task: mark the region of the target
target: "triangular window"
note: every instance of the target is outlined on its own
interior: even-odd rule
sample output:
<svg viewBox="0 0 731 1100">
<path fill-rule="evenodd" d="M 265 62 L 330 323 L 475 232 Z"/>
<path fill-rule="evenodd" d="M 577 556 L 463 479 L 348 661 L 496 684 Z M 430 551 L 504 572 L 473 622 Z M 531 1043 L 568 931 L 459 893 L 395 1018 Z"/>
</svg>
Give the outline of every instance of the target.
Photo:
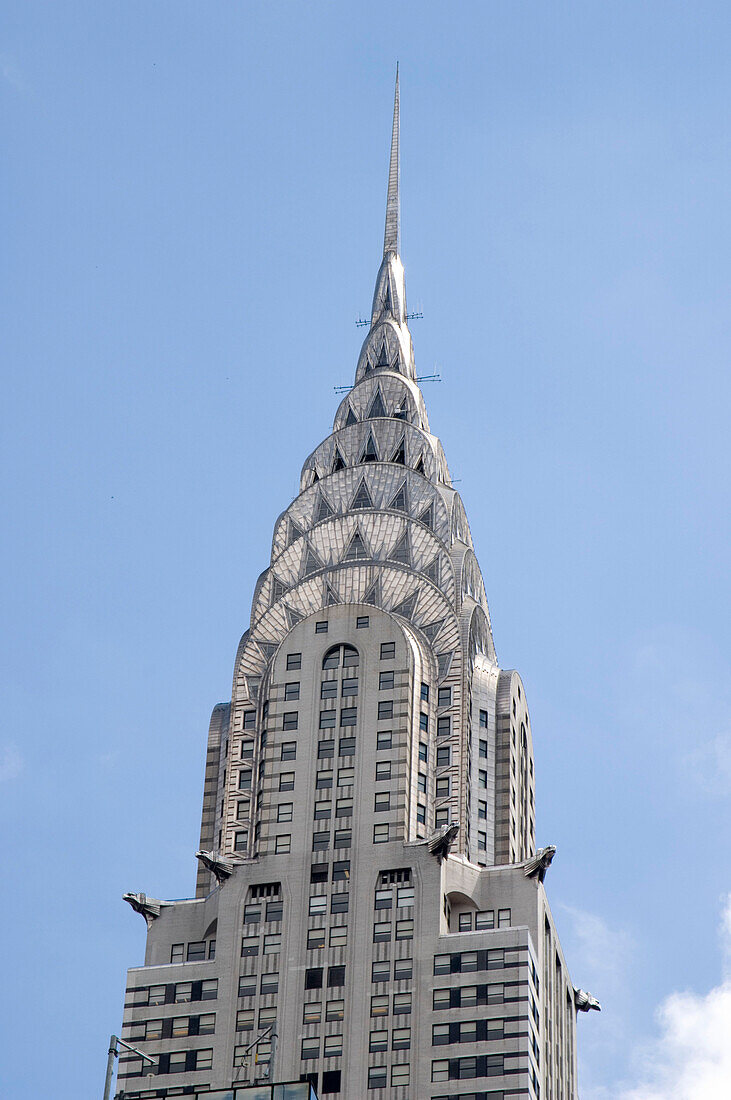
<svg viewBox="0 0 731 1100">
<path fill-rule="evenodd" d="M 310 484 L 314 484 L 319 481 L 319 477 L 316 471 L 317 470 L 313 471 L 312 483 Z"/>
<path fill-rule="evenodd" d="M 269 642 L 263 641 L 258 642 L 261 649 L 265 655 L 268 659 L 272 657 L 276 651 L 278 647 L 276 643 Z"/>
<path fill-rule="evenodd" d="M 405 437 L 402 437 L 391 459 L 393 463 L 405 465 L 406 464 L 405 443 Z"/>
<path fill-rule="evenodd" d="M 325 605 L 328 606 L 336 605 L 341 602 L 337 594 L 330 584 L 326 582 L 325 591 Z"/>
<path fill-rule="evenodd" d="M 303 615 L 299 612 L 286 605 L 285 606 L 285 610 L 290 630 L 295 625 L 303 619 Z"/>
<path fill-rule="evenodd" d="M 433 642 L 440 632 L 444 622 L 444 618 L 425 626 L 420 627 L 425 635 L 426 635 L 430 642 Z"/>
<path fill-rule="evenodd" d="M 270 606 L 279 600 L 284 594 L 286 590 L 285 585 L 275 577 L 272 580 L 270 600 Z"/>
<path fill-rule="evenodd" d="M 406 492 L 406 483 L 403 482 L 388 505 L 389 509 L 398 510 L 405 512 L 408 512 L 408 504 Z"/>
<path fill-rule="evenodd" d="M 321 495 L 318 502 L 315 512 L 315 522 L 319 522 L 326 519 L 334 514 L 333 510 L 324 495 Z"/>
<path fill-rule="evenodd" d="M 360 484 L 353 499 L 351 507 L 353 509 L 373 508 L 373 502 L 364 478 L 363 479 Z"/>
<path fill-rule="evenodd" d="M 388 556 L 390 560 L 404 564 L 411 565 L 411 555 L 408 536 L 408 531 L 405 531 L 401 538 L 397 542 L 393 549 L 389 552 Z"/>
<path fill-rule="evenodd" d="M 434 517 L 433 502 L 418 516 L 419 520 L 431 529 L 434 527 Z"/>
<path fill-rule="evenodd" d="M 336 445 L 332 467 L 332 473 L 345 468 L 345 463 L 339 448 Z"/>
<path fill-rule="evenodd" d="M 424 576 L 438 586 L 439 584 L 439 557 L 437 554 L 432 561 L 427 566 L 423 568 L 422 572 Z"/>
<path fill-rule="evenodd" d="M 367 559 L 369 555 L 362 537 L 359 530 L 357 528 L 341 560 L 347 561 Z"/>
<path fill-rule="evenodd" d="M 288 522 L 288 527 L 287 546 L 291 545 L 295 540 L 303 535 L 302 529 L 290 518 Z"/>
<path fill-rule="evenodd" d="M 390 287 L 390 282 L 386 282 L 384 297 L 383 295 L 383 309 L 393 313 L 392 307 L 392 303 Z"/>
<path fill-rule="evenodd" d="M 420 590 L 416 589 L 412 594 L 398 604 L 391 608 L 391 612 L 398 614 L 406 618 L 410 618 L 413 616 Z"/>
<path fill-rule="evenodd" d="M 313 549 L 308 547 L 305 555 L 302 576 L 306 577 L 316 572 L 324 567 L 323 563 Z"/>
<path fill-rule="evenodd" d="M 369 588 L 363 598 L 362 603 L 376 606 L 380 605 L 380 581 L 377 579 Z"/>
<path fill-rule="evenodd" d="M 347 418 L 346 416 L 345 426 L 349 426 L 357 423 L 358 422 L 352 407 L 349 406 L 348 411 Z"/>
<path fill-rule="evenodd" d="M 380 389 L 377 389 L 370 406 L 367 415 L 368 418 L 381 418 L 387 416 Z"/>
<path fill-rule="evenodd" d="M 377 367 L 390 367 L 390 362 L 385 340 L 384 338 L 378 358 L 375 365 Z"/>
<path fill-rule="evenodd" d="M 425 470 L 423 458 L 423 454 L 420 455 L 415 467 L 414 466 L 415 472 L 425 475 Z"/>
<path fill-rule="evenodd" d="M 453 657 L 453 652 L 448 652 L 437 655 L 438 669 L 439 678 L 442 679 L 448 675 L 451 665 Z"/>
<path fill-rule="evenodd" d="M 361 457 L 361 463 L 374 462 L 378 462 L 378 455 L 372 433 L 369 432 Z"/>
</svg>

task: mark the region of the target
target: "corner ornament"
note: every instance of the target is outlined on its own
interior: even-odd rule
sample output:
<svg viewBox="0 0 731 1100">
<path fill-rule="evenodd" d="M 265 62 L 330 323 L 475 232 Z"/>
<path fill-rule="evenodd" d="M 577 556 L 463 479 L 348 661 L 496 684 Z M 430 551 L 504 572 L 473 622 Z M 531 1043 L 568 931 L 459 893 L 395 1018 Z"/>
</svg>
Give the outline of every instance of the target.
<svg viewBox="0 0 731 1100">
<path fill-rule="evenodd" d="M 525 863 L 524 874 L 527 878 L 537 877 L 539 882 L 543 883 L 548 869 L 556 853 L 556 846 L 549 845 L 542 848 L 538 849 L 534 856 Z"/>
<path fill-rule="evenodd" d="M 169 904 L 158 899 L 149 897 L 143 893 L 136 893 L 128 892 L 123 895 L 123 900 L 127 902 L 135 912 L 139 913 L 145 919 L 148 929 L 151 927 L 155 919 L 160 916 L 162 907 Z"/>
<path fill-rule="evenodd" d="M 234 869 L 234 862 L 222 858 L 211 851 L 198 850 L 195 854 L 196 859 L 198 859 L 203 866 L 214 875 L 219 886 L 226 881 L 232 874 Z"/>
<path fill-rule="evenodd" d="M 597 999 L 587 992 L 581 989 L 574 989 L 574 1000 L 575 1006 L 578 1011 L 587 1012 L 591 1010 L 601 1011 L 601 1006 Z"/>
</svg>

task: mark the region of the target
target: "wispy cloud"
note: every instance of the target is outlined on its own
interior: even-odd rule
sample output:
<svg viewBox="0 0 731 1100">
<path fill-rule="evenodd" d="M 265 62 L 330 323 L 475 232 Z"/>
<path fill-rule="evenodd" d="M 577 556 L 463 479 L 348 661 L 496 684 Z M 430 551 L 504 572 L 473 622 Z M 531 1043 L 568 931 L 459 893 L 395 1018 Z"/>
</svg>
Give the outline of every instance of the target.
<svg viewBox="0 0 731 1100">
<path fill-rule="evenodd" d="M 9 744 L 0 748 L 0 782 L 8 782 L 18 777 L 23 769 L 23 758 L 15 745 Z"/>
</svg>

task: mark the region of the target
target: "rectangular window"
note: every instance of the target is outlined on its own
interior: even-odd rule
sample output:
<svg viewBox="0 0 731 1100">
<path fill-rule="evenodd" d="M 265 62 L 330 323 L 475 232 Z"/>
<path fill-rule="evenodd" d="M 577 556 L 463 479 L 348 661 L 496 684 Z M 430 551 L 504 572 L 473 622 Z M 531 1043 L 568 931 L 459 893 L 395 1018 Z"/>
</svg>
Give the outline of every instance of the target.
<svg viewBox="0 0 731 1100">
<path fill-rule="evenodd" d="M 373 843 L 383 843 L 389 841 L 389 827 L 388 822 L 384 824 L 374 825 L 373 830 Z"/>
<path fill-rule="evenodd" d="M 305 970 L 305 989 L 309 989 L 322 988 L 323 984 L 323 967 L 317 967 L 315 968 L 310 968 Z"/>
<path fill-rule="evenodd" d="M 200 999 L 203 1000 L 217 999 L 217 979 L 210 979 L 208 980 L 204 980 L 201 984 L 201 994 Z"/>
<path fill-rule="evenodd" d="M 428 732 L 429 724 L 428 714 L 421 712 L 419 719 L 419 727 L 420 731 L 424 732 Z"/>
<path fill-rule="evenodd" d="M 354 782 L 354 768 L 346 768 L 340 767 L 338 771 L 337 784 L 339 787 L 346 786 L 351 786 Z"/>
<path fill-rule="evenodd" d="M 348 892 L 339 892 L 331 894 L 331 899 L 330 910 L 331 914 L 335 913 L 348 912 L 349 904 L 349 896 Z"/>
<path fill-rule="evenodd" d="M 390 941 L 391 937 L 392 927 L 390 920 L 377 920 L 374 925 L 373 942 L 385 942 Z"/>
<path fill-rule="evenodd" d="M 449 974 L 451 971 L 451 954 L 440 954 L 434 956 L 434 975 L 445 974 Z"/>
<path fill-rule="evenodd" d="M 254 740 L 246 738 L 242 740 L 240 747 L 240 755 L 241 759 L 250 760 L 253 758 L 254 748 Z"/>
<path fill-rule="evenodd" d="M 410 1065 L 406 1063 L 404 1064 L 394 1064 L 391 1068 L 391 1087 L 408 1086 L 410 1081 Z"/>
<path fill-rule="evenodd" d="M 327 862 L 322 864 L 312 864 L 311 866 L 310 883 L 322 883 L 327 882 L 328 876 L 328 866 Z"/>
<path fill-rule="evenodd" d="M 393 701 L 389 700 L 390 701 L 382 701 L 378 703 L 378 720 L 389 720 L 393 718 Z"/>
<path fill-rule="evenodd" d="M 256 724 L 256 710 L 245 710 L 243 717 L 243 730 L 251 730 L 255 728 Z"/>
<path fill-rule="evenodd" d="M 413 886 L 406 886 L 397 888 L 397 907 L 400 908 L 413 906 L 415 895 Z"/>
<path fill-rule="evenodd" d="M 312 916 L 324 914 L 326 913 L 327 905 L 327 895 L 323 894 L 321 895 L 312 895 L 309 899 L 309 915 Z"/>
<path fill-rule="evenodd" d="M 286 660 L 286 668 L 288 671 L 301 669 L 301 653 L 288 653 Z"/>
<path fill-rule="evenodd" d="M 421 701 L 428 702 L 429 700 L 429 685 L 423 681 L 421 684 L 420 695 Z"/>
<path fill-rule="evenodd" d="M 487 837 L 486 832 L 478 831 L 478 851 L 486 851 L 487 847 Z"/>
<path fill-rule="evenodd" d="M 405 958 L 394 960 L 394 980 L 411 980 L 413 975 L 413 962 L 411 958 Z"/>
<path fill-rule="evenodd" d="M 443 707 L 450 706 L 452 701 L 452 691 L 451 687 L 440 687 L 438 690 L 438 706 Z"/>
<path fill-rule="evenodd" d="M 315 623 L 315 634 L 321 634 L 328 632 L 328 621 L 319 621 Z"/>
<path fill-rule="evenodd" d="M 353 799 L 338 799 L 336 803 L 336 817 L 352 817 L 353 811 Z"/>
<path fill-rule="evenodd" d="M 318 851 L 327 850 L 329 846 L 330 835 L 329 832 L 322 831 L 313 833 L 312 846 L 312 851 Z"/>
<path fill-rule="evenodd" d="M 390 792 L 375 793 L 374 808 L 374 812 L 388 811 L 390 808 Z"/>
<path fill-rule="evenodd" d="M 279 981 L 279 972 L 271 972 L 269 973 L 261 974 L 260 991 L 262 995 L 269 995 L 278 993 Z"/>
<path fill-rule="evenodd" d="M 393 689 L 394 685 L 394 671 L 387 671 L 385 672 L 381 672 L 379 676 L 379 690 Z"/>
<path fill-rule="evenodd" d="M 345 966 L 330 966 L 328 969 L 328 977 L 327 981 L 328 987 L 342 987 L 345 983 Z"/>
<path fill-rule="evenodd" d="M 334 837 L 334 848 L 347 848 L 351 846 L 352 836 L 350 830 L 335 830 Z"/>
<path fill-rule="evenodd" d="M 479 756 L 483 759 L 487 759 L 488 755 L 488 744 L 486 740 L 480 738 L 479 743 Z"/>
<path fill-rule="evenodd" d="M 476 950 L 475 952 L 461 952 L 461 972 L 476 972 L 478 968 L 478 958 Z"/>
<path fill-rule="evenodd" d="M 319 1058 L 319 1035 L 302 1039 L 301 1044 L 301 1058 L 304 1060 Z"/>
<path fill-rule="evenodd" d="M 450 735 L 451 731 L 451 719 L 449 715 L 445 715 L 443 716 L 439 716 L 437 720 L 437 737 L 442 738 Z"/>
<path fill-rule="evenodd" d="M 342 708 L 340 714 L 340 724 L 341 728 L 355 726 L 357 723 L 357 707 L 348 707 L 346 708 Z"/>
<path fill-rule="evenodd" d="M 239 976 L 238 995 L 240 997 L 246 997 L 255 996 L 257 984 L 256 979 L 256 975 L 243 975 Z"/>
<path fill-rule="evenodd" d="M 281 772 L 279 778 L 279 792 L 294 790 L 295 780 L 295 773 L 291 772 Z"/>
<path fill-rule="evenodd" d="M 276 1022 L 277 1014 L 277 1009 L 275 1005 L 270 1007 L 260 1008 L 258 1020 L 258 1027 L 261 1029 L 265 1028 Z"/>
<path fill-rule="evenodd" d="M 402 920 L 397 920 L 396 923 L 395 936 L 396 940 L 413 939 L 414 923 L 413 919 L 404 919 Z"/>
<path fill-rule="evenodd" d="M 427 743 L 423 742 L 419 742 L 419 751 L 418 749 L 419 761 L 427 763 L 428 761 L 428 747 Z"/>
<path fill-rule="evenodd" d="M 322 1073 L 322 1097 L 334 1093 L 340 1093 L 341 1089 L 341 1069 L 335 1070 L 327 1070 Z"/>
<path fill-rule="evenodd" d="M 187 951 L 187 961 L 189 962 L 206 960 L 206 946 L 205 941 L 196 941 L 188 944 Z"/>
<path fill-rule="evenodd" d="M 464 912 L 459 914 L 458 923 L 458 929 L 460 932 L 472 930 L 472 926 L 473 916 L 471 911 L 469 912 Z"/>
<path fill-rule="evenodd" d="M 478 776 L 479 786 L 484 789 L 488 788 L 487 787 L 487 770 L 478 770 Z"/>
<path fill-rule="evenodd" d="M 275 837 L 275 854 L 288 854 L 291 850 L 291 834 L 282 834 Z"/>
<path fill-rule="evenodd" d="M 498 909 L 498 928 L 510 927 L 511 923 L 511 909 Z"/>
<path fill-rule="evenodd" d="M 312 1003 L 305 1003 L 303 1011 L 303 1024 L 321 1023 L 322 1006 L 320 1002 L 314 1002 Z"/>
<path fill-rule="evenodd" d="M 326 680 L 321 683 L 321 692 L 320 699 L 331 699 L 337 697 L 337 689 L 338 687 L 337 680 Z"/>
<path fill-rule="evenodd" d="M 333 780 L 333 772 L 330 770 L 317 771 L 316 780 L 316 789 L 320 789 L 320 790 L 332 788 Z"/>
<path fill-rule="evenodd" d="M 381 644 L 380 651 L 380 656 L 381 660 L 395 659 L 395 642 L 387 642 Z"/>
<path fill-rule="evenodd" d="M 318 742 L 318 759 L 324 759 L 334 757 L 334 739 L 325 739 Z"/>
<path fill-rule="evenodd" d="M 277 822 L 281 823 L 284 822 L 291 822 L 293 817 L 293 803 L 280 803 L 277 807 Z"/>
<path fill-rule="evenodd" d="M 238 781 L 238 788 L 241 790 L 250 790 L 252 782 L 252 771 L 249 769 L 244 769 L 239 772 Z"/>
<path fill-rule="evenodd" d="M 476 930 L 492 930 L 494 927 L 494 911 L 478 911 L 475 916 L 475 926 Z"/>
<path fill-rule="evenodd" d="M 314 805 L 314 820 L 325 820 L 331 818 L 331 812 L 332 804 L 331 800 L 316 801 Z"/>
<path fill-rule="evenodd" d="M 392 889 L 390 888 L 376 890 L 374 907 L 376 910 L 391 909 L 393 905 L 393 896 Z"/>
<path fill-rule="evenodd" d="M 394 1015 L 399 1014 L 406 1014 L 411 1013 L 412 1003 L 412 996 L 410 992 L 405 993 L 395 993 L 393 996 L 393 1011 Z"/>
<path fill-rule="evenodd" d="M 281 935 L 269 935 L 264 937 L 263 950 L 263 954 L 266 955 L 274 954 L 279 952 L 281 948 Z"/>
<path fill-rule="evenodd" d="M 410 1028 L 400 1028 L 392 1030 L 392 1049 L 410 1049 L 411 1045 L 411 1032 Z M 408 1081 L 400 1083 L 408 1083 Z M 392 1085 L 394 1084 L 392 1078 Z"/>
<path fill-rule="evenodd" d="M 344 678 L 342 681 L 341 695 L 345 697 L 348 696 L 356 696 L 358 693 L 358 678 Z"/>
<path fill-rule="evenodd" d="M 390 750 L 392 747 L 392 731 L 377 732 L 377 741 L 376 746 L 377 750 Z"/>
<path fill-rule="evenodd" d="M 325 937 L 326 939 L 325 929 L 309 929 L 307 936 L 307 950 L 313 950 L 320 949 L 325 947 Z"/>
<path fill-rule="evenodd" d="M 484 710 L 479 710 L 479 725 L 481 729 L 488 729 L 488 713 Z"/>
<path fill-rule="evenodd" d="M 237 802 L 237 808 L 236 815 L 238 820 L 245 820 L 248 818 L 250 811 L 250 799 L 243 799 L 238 801 Z"/>
<path fill-rule="evenodd" d="M 171 964 L 178 963 L 182 963 L 184 960 L 184 944 L 182 943 L 171 945 L 171 951 L 170 960 Z"/>
<path fill-rule="evenodd" d="M 434 1024 L 432 1027 L 432 1045 L 448 1045 L 450 1041 L 450 1024 Z"/>
<path fill-rule="evenodd" d="M 320 712 L 319 725 L 319 729 L 333 728 L 336 723 L 336 710 L 324 710 Z"/>
<path fill-rule="evenodd" d="M 446 767 L 451 765 L 451 750 L 449 746 L 445 746 L 443 747 L 438 747 L 436 753 L 436 763 L 437 767 Z"/>
<path fill-rule="evenodd" d="M 288 761 L 296 759 L 296 742 L 283 742 L 281 748 L 281 761 Z"/>
<path fill-rule="evenodd" d="M 478 820 L 487 820 L 487 802 L 483 800 L 478 800 Z"/>
<path fill-rule="evenodd" d="M 426 806 L 422 804 L 417 804 L 417 822 L 420 824 L 426 824 Z"/>
<path fill-rule="evenodd" d="M 251 957 L 259 955 L 259 941 L 258 937 L 242 937 L 242 948 L 241 953 L 242 957 Z"/>
<path fill-rule="evenodd" d="M 376 781 L 387 780 L 391 778 L 391 761 L 384 761 L 382 762 L 377 762 L 375 777 Z"/>
<path fill-rule="evenodd" d="M 332 881 L 349 880 L 350 876 L 350 860 L 342 860 L 340 861 L 335 861 L 332 866 Z"/>
<path fill-rule="evenodd" d="M 356 629 L 369 628 L 369 616 L 359 616 L 356 620 Z"/>
<path fill-rule="evenodd" d="M 390 963 L 387 959 L 382 961 L 374 961 L 372 964 L 372 982 L 378 983 L 379 982 L 390 981 Z"/>
<path fill-rule="evenodd" d="M 353 737 L 342 737 L 339 741 L 339 756 L 351 756 L 355 754 L 356 739 Z"/>
<path fill-rule="evenodd" d="M 340 926 L 334 926 L 330 928 L 329 937 L 329 947 L 345 947 L 347 944 L 347 926 L 342 925 Z"/>
<path fill-rule="evenodd" d="M 433 992 L 433 1009 L 436 1011 L 447 1009 L 451 1007 L 451 991 L 448 987 L 441 989 L 435 989 Z"/>
<path fill-rule="evenodd" d="M 261 909 L 259 905 L 246 905 L 244 909 L 244 924 L 258 923 L 261 918 Z"/>
<path fill-rule="evenodd" d="M 332 1035 L 326 1035 L 324 1039 L 324 1049 L 323 1051 L 324 1057 L 330 1057 L 342 1055 L 343 1039 L 342 1034 L 336 1034 Z"/>
<path fill-rule="evenodd" d="M 436 1060 L 432 1061 L 432 1082 L 440 1082 L 449 1080 L 449 1061 L 445 1059 L 446 1060 Z"/>
<path fill-rule="evenodd" d="M 427 794 L 427 776 L 423 773 L 419 773 L 417 782 L 418 790 L 422 793 Z"/>
<path fill-rule="evenodd" d="M 387 1016 L 389 1012 L 389 998 L 387 994 L 383 995 L 371 996 L 371 1017 Z"/>
<path fill-rule="evenodd" d="M 450 796 L 450 781 L 449 777 L 441 777 L 436 780 L 436 798 L 442 798 Z"/>
<path fill-rule="evenodd" d="M 285 684 L 284 691 L 284 699 L 287 701 L 295 701 L 300 699 L 300 682 L 290 682 Z"/>
<path fill-rule="evenodd" d="M 254 1020 L 255 1018 L 253 1009 L 242 1009 L 237 1011 L 236 1024 L 236 1031 L 243 1031 L 252 1030 L 254 1027 Z"/>
<path fill-rule="evenodd" d="M 370 1031 L 369 1044 L 369 1052 L 374 1053 L 388 1050 L 388 1030 Z"/>
<path fill-rule="evenodd" d="M 370 1067 L 368 1071 L 368 1089 L 387 1088 L 387 1067 L 383 1066 Z"/>
<path fill-rule="evenodd" d="M 283 712 L 283 730 L 296 730 L 298 727 L 298 712 Z"/>
</svg>

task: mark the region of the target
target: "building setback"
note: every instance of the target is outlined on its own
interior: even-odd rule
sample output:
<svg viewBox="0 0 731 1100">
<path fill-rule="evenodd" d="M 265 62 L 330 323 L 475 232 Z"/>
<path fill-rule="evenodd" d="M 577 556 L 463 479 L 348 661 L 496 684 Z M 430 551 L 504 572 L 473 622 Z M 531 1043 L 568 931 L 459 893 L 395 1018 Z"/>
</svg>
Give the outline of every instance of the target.
<svg viewBox="0 0 731 1100">
<path fill-rule="evenodd" d="M 169 902 L 134 893 L 124 896 L 148 923 L 145 965 L 129 970 L 122 1037 L 154 1060 L 151 1066 L 129 1052 L 120 1056 L 119 1085 L 127 1099 L 201 1094 L 208 1099 L 256 1097 L 255 1082 L 311 1080 L 321 1098 L 389 1100 L 574 1100 L 576 1096 L 576 1013 L 599 1005 L 572 985 L 542 883 L 555 849 L 535 847 L 534 770 L 531 727 L 522 679 L 497 665 L 485 589 L 462 502 L 452 483 L 441 443 L 431 432 L 416 375 L 399 248 L 399 89 L 397 77 L 383 257 L 377 276 L 369 328 L 358 359 L 354 384 L 337 409 L 332 434 L 304 461 L 299 494 L 275 524 L 270 563 L 255 585 L 250 624 L 236 654 L 231 702 L 215 706 L 209 728 L 196 898 Z"/>
</svg>

